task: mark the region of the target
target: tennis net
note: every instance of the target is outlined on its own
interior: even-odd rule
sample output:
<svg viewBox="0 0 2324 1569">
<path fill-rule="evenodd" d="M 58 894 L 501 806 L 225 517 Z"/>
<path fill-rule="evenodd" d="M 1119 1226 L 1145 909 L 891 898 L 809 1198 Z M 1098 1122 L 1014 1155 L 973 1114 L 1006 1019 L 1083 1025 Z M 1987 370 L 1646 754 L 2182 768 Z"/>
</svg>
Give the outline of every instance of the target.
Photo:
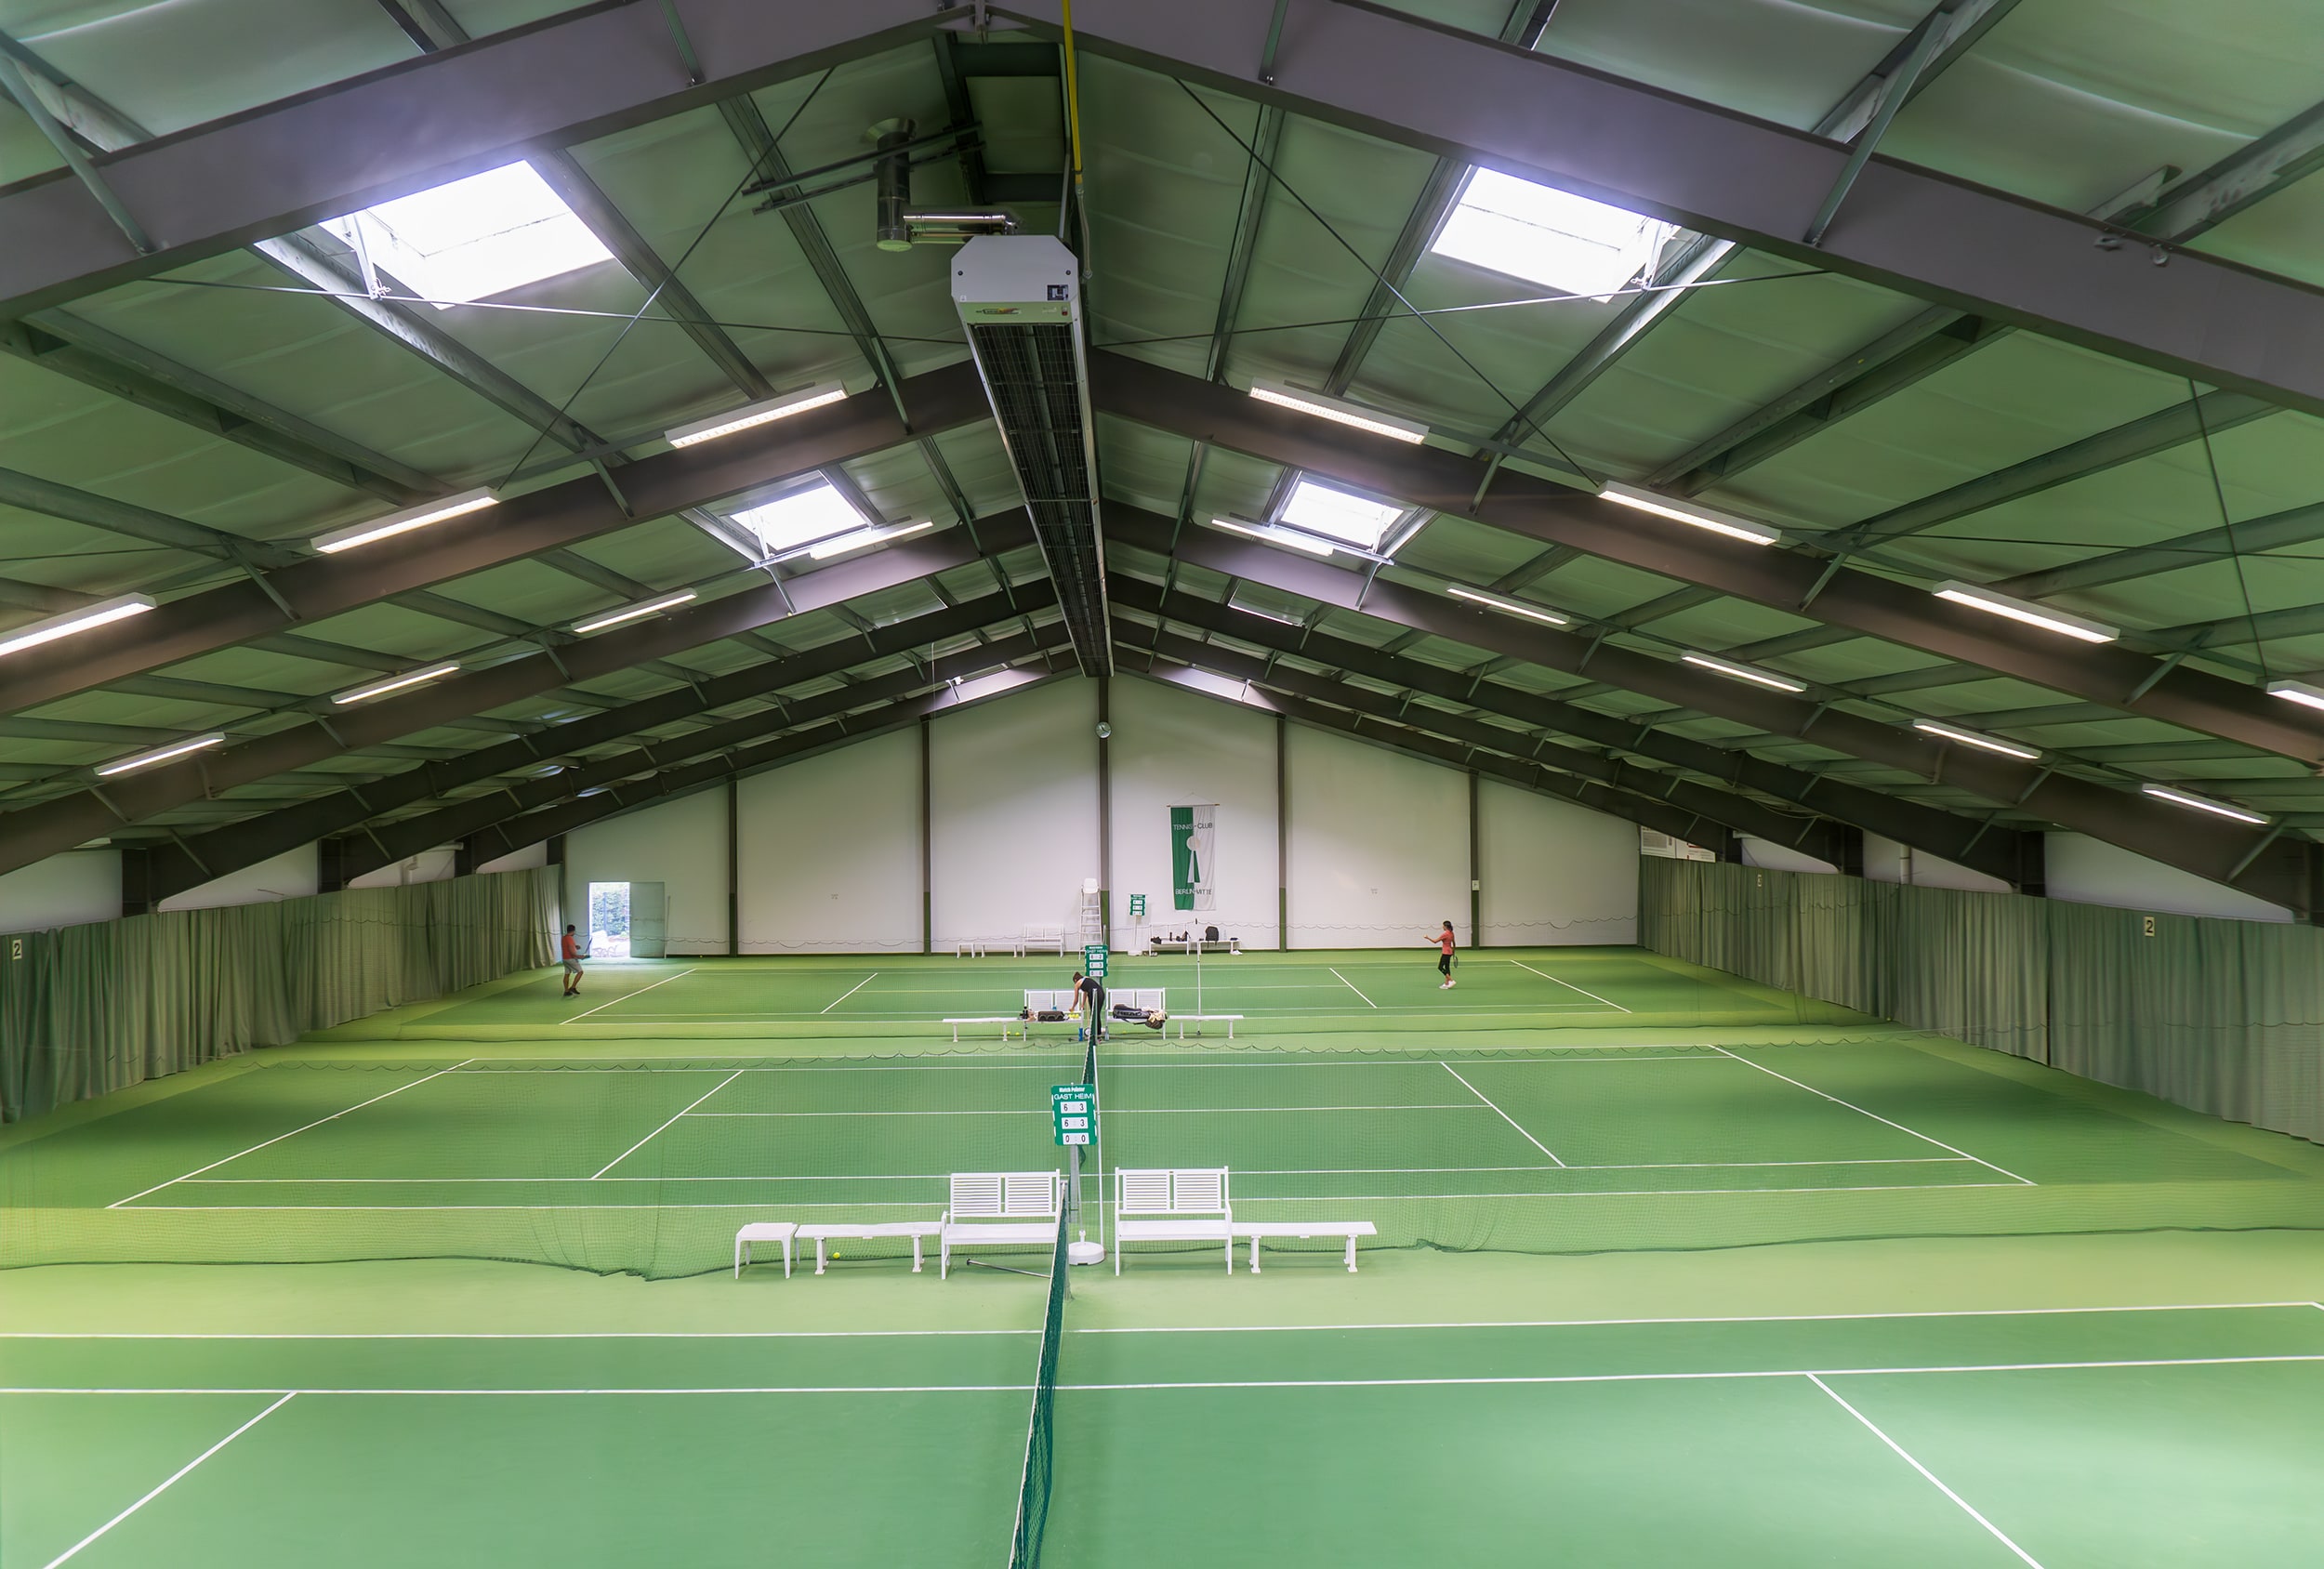
<svg viewBox="0 0 2324 1569">
<path fill-rule="evenodd" d="M 1052 1250 L 1043 1330 L 1010 1564 L 1011 1569 L 1037 1569 L 1052 1489 L 1055 1444 L 1054 1408 L 1064 1301 L 1070 1294 L 1071 1244 L 1068 1238 L 1079 1214 L 1070 1205 L 1062 1210 Z M 1098 1081 L 1094 1032 L 1082 1059 L 1081 1082 L 1095 1092 Z M 1096 1129 L 1093 1125 L 1091 1148 L 1095 1147 Z"/>
</svg>

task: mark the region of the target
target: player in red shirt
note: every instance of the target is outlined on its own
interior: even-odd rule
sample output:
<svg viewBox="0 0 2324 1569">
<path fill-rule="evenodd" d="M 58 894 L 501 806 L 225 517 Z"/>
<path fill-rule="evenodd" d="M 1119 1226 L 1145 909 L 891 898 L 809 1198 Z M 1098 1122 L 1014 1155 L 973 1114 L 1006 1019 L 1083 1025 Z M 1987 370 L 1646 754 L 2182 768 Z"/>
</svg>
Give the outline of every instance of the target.
<svg viewBox="0 0 2324 1569">
<path fill-rule="evenodd" d="M 1453 923 L 1447 919 L 1433 940 L 1439 947 L 1439 970 L 1444 978 L 1440 983 L 1440 989 L 1449 989 L 1456 984 L 1451 973 L 1454 961 L 1456 940 Z"/>
<path fill-rule="evenodd" d="M 574 926 L 567 925 L 561 943 L 564 977 L 563 995 L 568 997 L 577 995 L 583 972 L 581 964 L 582 953 L 576 938 Z"/>
</svg>

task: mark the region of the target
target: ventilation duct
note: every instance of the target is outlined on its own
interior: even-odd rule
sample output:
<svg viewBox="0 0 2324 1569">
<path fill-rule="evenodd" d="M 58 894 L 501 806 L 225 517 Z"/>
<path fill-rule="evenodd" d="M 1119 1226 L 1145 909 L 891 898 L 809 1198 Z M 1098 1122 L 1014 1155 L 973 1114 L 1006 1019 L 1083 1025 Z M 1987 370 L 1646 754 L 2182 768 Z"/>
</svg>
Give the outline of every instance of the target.
<svg viewBox="0 0 2324 1569">
<path fill-rule="evenodd" d="M 983 236 L 968 241 L 953 262 L 953 295 L 1008 454 L 1024 493 L 1033 529 L 1048 567 L 1081 669 L 1092 677 L 1111 674 L 1111 641 L 1097 501 L 1094 436 L 1083 336 L 1078 260 L 1060 240 L 1046 236 Z"/>
</svg>

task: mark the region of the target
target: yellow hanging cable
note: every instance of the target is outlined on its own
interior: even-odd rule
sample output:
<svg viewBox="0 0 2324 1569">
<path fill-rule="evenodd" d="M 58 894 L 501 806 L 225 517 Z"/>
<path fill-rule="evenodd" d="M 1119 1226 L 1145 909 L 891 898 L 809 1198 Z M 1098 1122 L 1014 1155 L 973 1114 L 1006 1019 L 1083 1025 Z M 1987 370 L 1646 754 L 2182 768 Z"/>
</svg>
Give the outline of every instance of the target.
<svg viewBox="0 0 2324 1569">
<path fill-rule="evenodd" d="M 1077 86 L 1077 63 L 1074 39 L 1071 0 L 1063 0 L 1063 46 L 1071 168 L 1077 202 L 1079 198 L 1082 175 L 1082 159 Z"/>
</svg>

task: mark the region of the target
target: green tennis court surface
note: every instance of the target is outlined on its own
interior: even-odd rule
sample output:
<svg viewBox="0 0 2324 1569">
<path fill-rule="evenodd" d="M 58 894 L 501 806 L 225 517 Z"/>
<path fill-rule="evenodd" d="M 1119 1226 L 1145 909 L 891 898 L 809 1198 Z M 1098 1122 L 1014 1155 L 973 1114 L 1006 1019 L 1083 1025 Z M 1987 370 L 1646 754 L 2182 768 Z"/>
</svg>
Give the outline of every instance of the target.
<svg viewBox="0 0 2324 1569">
<path fill-rule="evenodd" d="M 1048 1562 L 1124 1569 L 1217 1563 L 1572 1562 L 1604 1565 L 1861 1563 L 2092 1569 L 2312 1563 L 2324 1461 L 2324 1308 L 2297 1303 L 2128 1311 L 1324 1328 L 1069 1330 L 1063 1340 Z M 944 1334 L 469 1335 L 456 1329 L 414 1337 L 12 1336 L 0 1341 L 0 1489 L 11 1502 L 0 1551 L 7 1563 L 218 1567 L 258 1562 L 470 1565 L 569 1562 L 994 1564 L 1005 1549 L 1037 1336 L 1033 1330 Z"/>
</svg>

